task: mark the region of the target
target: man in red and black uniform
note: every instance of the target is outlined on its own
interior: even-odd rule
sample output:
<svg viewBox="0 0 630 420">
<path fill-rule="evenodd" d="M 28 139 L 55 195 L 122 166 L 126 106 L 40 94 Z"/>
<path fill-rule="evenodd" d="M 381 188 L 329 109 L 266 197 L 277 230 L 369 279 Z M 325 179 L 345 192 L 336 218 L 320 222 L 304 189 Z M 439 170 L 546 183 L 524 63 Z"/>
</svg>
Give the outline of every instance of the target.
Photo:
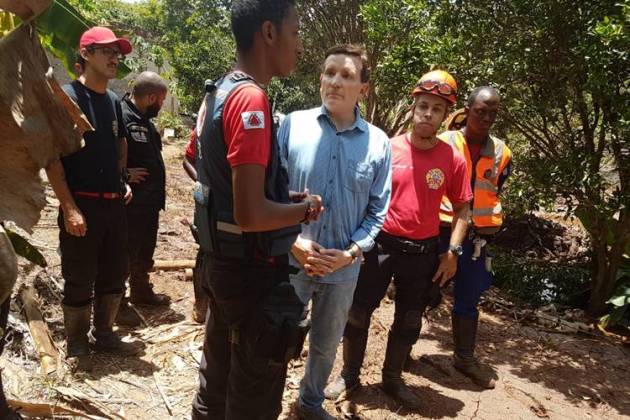
<svg viewBox="0 0 630 420">
<path fill-rule="evenodd" d="M 204 252 L 199 248 L 196 258 L 195 268 L 193 270 L 194 303 L 191 315 L 192 320 L 198 323 L 203 323 L 206 316 L 208 305 L 208 297 L 205 288 L 205 275 L 206 271 L 205 265 Z M 189 142 L 186 147 L 184 159 L 182 164 L 185 171 L 190 178 L 195 182 L 198 180 L 196 168 L 195 167 L 197 159 L 197 133 L 195 127 L 191 132 Z M 191 230 L 195 241 L 198 242 L 196 227 L 193 223 Z"/>
<path fill-rule="evenodd" d="M 153 256 L 156 246 L 160 211 L 165 208 L 165 168 L 161 153 L 162 149 L 162 139 L 151 119 L 158 115 L 167 94 L 167 85 L 161 77 L 154 72 L 146 71 L 138 75 L 134 81 L 132 92 L 124 96 L 122 103 L 123 120 L 128 133 L 128 163 L 129 181 L 133 194 L 133 199 L 127 206 L 128 233 L 130 301 L 134 304 L 155 305 L 168 305 L 170 299 L 165 295 L 155 293 L 149 281 L 149 271 L 153 265 Z M 128 325 L 139 325 L 139 320 L 124 301 L 117 321 L 122 322 L 121 315 L 126 314 L 124 319 Z"/>
<path fill-rule="evenodd" d="M 275 419 L 280 413 L 288 360 L 300 351 L 301 344 L 296 339 L 303 306 L 289 282 L 288 252 L 300 231 L 299 223 L 314 221 L 322 210 L 320 197 L 302 193 L 293 196 L 289 195 L 287 169 L 281 165 L 269 100 L 263 88 L 274 76 L 288 76 L 293 70 L 302 47 L 299 38 L 299 22 L 293 0 L 237 0 L 232 2 L 231 23 L 237 47 L 237 62 L 234 70 L 216 82 L 206 84 L 207 94 L 200 110 L 197 127 L 198 145 L 195 223 L 197 227 L 200 245 L 208 260 L 206 278 L 210 295 L 210 311 L 207 317 L 203 356 L 200 367 L 200 386 L 193 404 L 192 419 Z"/>
<path fill-rule="evenodd" d="M 396 287 L 394 323 L 390 329 L 382 374 L 383 386 L 386 393 L 408 408 L 417 409 L 421 403 L 418 397 L 407 388 L 401 376 L 404 364 L 419 336 L 422 316 L 427 308 L 436 306 L 440 300 L 440 289 L 455 273 L 463 239 L 467 228 L 466 217 L 472 195 L 463 157 L 435 136 L 456 99 L 457 85 L 452 76 L 443 71 L 434 71 L 423 75 L 413 91 L 413 126 L 410 132 L 391 139 L 392 151 L 392 192 L 389 210 L 382 230 L 376 240 L 378 246 L 366 253 L 344 335 L 343 344 L 344 365 L 341 374 L 327 389 L 327 397 L 335 399 L 344 391 L 348 392 L 359 385 L 359 375 L 365 352 L 371 316 L 385 294 L 392 276 Z M 443 194 L 449 197 L 455 210 L 454 225 L 447 252 L 438 258 L 439 213 Z"/>
<path fill-rule="evenodd" d="M 76 102 L 90 121 L 95 130 L 84 135 L 85 147 L 71 155 L 56 160 L 46 169 L 49 180 L 60 203 L 59 219 L 62 273 L 65 280 L 62 304 L 67 342 L 67 356 L 76 368 L 89 369 L 89 343 L 97 350 L 128 354 L 138 353 L 137 347 L 122 341 L 112 329 L 124 289 L 124 281 L 127 270 L 127 226 L 124 200 L 131 199 L 131 191 L 125 180 L 127 143 L 120 102 L 116 94 L 107 89 L 108 81 L 115 78 L 120 58 L 131 51 L 131 44 L 123 38 L 117 38 L 111 30 L 101 27 L 94 27 L 85 32 L 80 38 L 80 50 L 82 73 L 77 80 L 64 87 L 64 91 Z M 93 307 L 93 326 L 90 330 Z"/>
</svg>

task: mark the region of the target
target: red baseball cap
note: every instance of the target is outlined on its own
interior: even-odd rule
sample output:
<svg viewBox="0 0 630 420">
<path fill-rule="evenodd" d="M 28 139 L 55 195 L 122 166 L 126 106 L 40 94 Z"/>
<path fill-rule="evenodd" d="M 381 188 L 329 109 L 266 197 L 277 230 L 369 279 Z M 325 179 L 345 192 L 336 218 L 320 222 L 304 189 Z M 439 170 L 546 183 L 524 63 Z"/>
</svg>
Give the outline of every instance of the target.
<svg viewBox="0 0 630 420">
<path fill-rule="evenodd" d="M 126 38 L 118 38 L 109 28 L 101 27 L 92 27 L 83 33 L 80 39 L 79 47 L 82 48 L 92 45 L 101 45 L 117 43 L 122 54 L 125 55 L 129 54 L 132 50 L 132 45 Z"/>
</svg>

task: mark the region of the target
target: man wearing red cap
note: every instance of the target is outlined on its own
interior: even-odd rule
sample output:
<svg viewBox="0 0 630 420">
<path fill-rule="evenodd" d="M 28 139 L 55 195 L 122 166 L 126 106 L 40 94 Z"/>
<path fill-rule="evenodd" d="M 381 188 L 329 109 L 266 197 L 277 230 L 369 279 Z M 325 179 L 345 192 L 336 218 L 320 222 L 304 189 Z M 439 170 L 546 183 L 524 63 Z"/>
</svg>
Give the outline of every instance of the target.
<svg viewBox="0 0 630 420">
<path fill-rule="evenodd" d="M 452 76 L 445 71 L 434 71 L 423 75 L 413 91 L 413 125 L 410 132 L 391 139 L 392 151 L 392 192 L 390 206 L 381 232 L 376 240 L 378 246 L 366 253 L 344 334 L 343 345 L 343 369 L 340 375 L 326 390 L 327 398 L 336 399 L 343 391 L 348 392 L 359 385 L 359 375 L 366 348 L 371 315 L 379 305 L 393 276 L 396 288 L 394 320 L 389 333 L 382 375 L 383 388 L 386 393 L 407 408 L 416 409 L 420 407 L 420 400 L 405 384 L 401 376 L 404 364 L 419 336 L 422 316 L 427 308 L 435 307 L 440 301 L 440 288 L 454 275 L 467 227 L 466 217 L 472 195 L 464 158 L 435 136 L 456 99 L 457 85 Z M 443 194 L 449 198 L 454 208 L 453 229 L 447 252 L 438 257 L 439 217 L 440 205 Z"/>
<path fill-rule="evenodd" d="M 65 280 L 62 304 L 67 342 L 67 356 L 73 367 L 83 370 L 90 369 L 89 353 L 90 345 L 96 350 L 127 355 L 137 353 L 137 346 L 122 342 L 112 328 L 124 289 L 124 281 L 127 270 L 127 226 L 124 203 L 131 199 L 131 191 L 126 182 L 126 134 L 119 98 L 107 88 L 109 80 L 115 78 L 120 59 L 131 51 L 131 44 L 123 38 L 117 38 L 111 30 L 101 27 L 95 27 L 86 31 L 80 38 L 79 63 L 83 70 L 78 79 L 64 87 L 64 91 L 76 102 L 92 124 L 95 130 L 84 135 L 85 147 L 71 155 L 59 158 L 47 166 L 47 175 L 60 203 L 59 218 L 62 273 Z M 89 329 L 93 306 L 93 328 Z"/>
</svg>

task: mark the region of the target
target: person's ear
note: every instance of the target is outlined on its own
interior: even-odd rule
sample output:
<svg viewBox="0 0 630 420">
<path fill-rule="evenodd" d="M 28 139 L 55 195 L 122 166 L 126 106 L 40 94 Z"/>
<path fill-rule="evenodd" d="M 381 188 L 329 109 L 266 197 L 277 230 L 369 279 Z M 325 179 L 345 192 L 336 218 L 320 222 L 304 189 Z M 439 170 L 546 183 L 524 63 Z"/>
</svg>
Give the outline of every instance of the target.
<svg viewBox="0 0 630 420">
<path fill-rule="evenodd" d="M 81 48 L 79 52 L 80 55 L 83 59 L 87 60 L 89 54 L 87 48 Z"/>
<path fill-rule="evenodd" d="M 366 99 L 368 95 L 369 89 L 369 84 L 368 82 L 364 82 L 361 87 L 359 101 Z"/>
<path fill-rule="evenodd" d="M 275 25 L 270 21 L 264 21 L 261 27 L 261 31 L 263 40 L 267 45 L 273 45 L 277 38 L 277 29 Z"/>
</svg>

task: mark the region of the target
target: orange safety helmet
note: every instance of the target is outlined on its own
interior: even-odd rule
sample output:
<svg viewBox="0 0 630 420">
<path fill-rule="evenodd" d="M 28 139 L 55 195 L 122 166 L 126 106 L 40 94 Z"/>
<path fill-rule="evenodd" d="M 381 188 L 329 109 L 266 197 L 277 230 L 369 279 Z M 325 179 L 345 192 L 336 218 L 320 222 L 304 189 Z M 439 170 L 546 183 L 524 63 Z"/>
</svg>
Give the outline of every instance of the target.
<svg viewBox="0 0 630 420">
<path fill-rule="evenodd" d="M 415 96 L 421 93 L 426 93 L 438 96 L 448 101 L 450 105 L 454 105 L 456 103 L 457 89 L 457 84 L 455 80 L 448 72 L 441 70 L 434 70 L 423 75 L 417 83 L 412 92 L 412 96 Z"/>
</svg>

